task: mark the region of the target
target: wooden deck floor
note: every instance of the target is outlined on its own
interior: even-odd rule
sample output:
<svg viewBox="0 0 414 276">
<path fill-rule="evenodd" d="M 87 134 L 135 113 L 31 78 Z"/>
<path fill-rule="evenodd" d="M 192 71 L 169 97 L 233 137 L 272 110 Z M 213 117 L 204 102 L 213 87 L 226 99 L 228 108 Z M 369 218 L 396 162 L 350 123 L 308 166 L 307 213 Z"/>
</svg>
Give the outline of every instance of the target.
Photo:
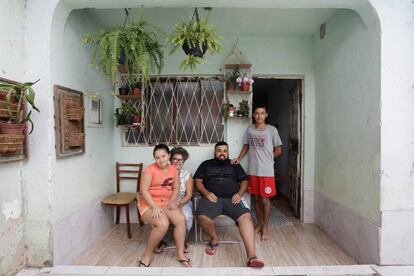
<svg viewBox="0 0 414 276">
<path fill-rule="evenodd" d="M 287 208 L 279 205 L 278 209 L 288 216 L 289 220 L 293 222 L 293 226 L 271 226 L 271 236 L 268 241 L 262 242 L 256 237 L 256 246 L 257 256 L 265 261 L 266 266 L 299 266 L 322 265 L 347 265 L 358 264 L 355 260 L 344 252 L 338 245 L 313 224 L 302 224 L 290 214 Z M 89 248 L 74 260 L 73 265 L 120 266 L 137 266 L 136 262 L 143 252 L 150 229 L 148 225 L 141 227 L 135 224 L 131 227 L 133 234 L 131 241 L 127 237 L 126 224 L 120 224 L 113 227 L 109 232 L 99 239 Z M 245 265 L 246 256 L 243 243 L 237 244 L 220 245 L 215 256 L 209 256 L 204 253 L 205 245 L 192 242 L 192 250 L 188 255 L 192 261 L 193 267 L 239 267 Z M 171 249 L 155 256 L 151 265 L 153 267 L 180 267 L 174 258 L 175 249 Z M 240 239 L 237 227 L 233 226 L 218 227 L 219 237 L 233 239 Z"/>
</svg>

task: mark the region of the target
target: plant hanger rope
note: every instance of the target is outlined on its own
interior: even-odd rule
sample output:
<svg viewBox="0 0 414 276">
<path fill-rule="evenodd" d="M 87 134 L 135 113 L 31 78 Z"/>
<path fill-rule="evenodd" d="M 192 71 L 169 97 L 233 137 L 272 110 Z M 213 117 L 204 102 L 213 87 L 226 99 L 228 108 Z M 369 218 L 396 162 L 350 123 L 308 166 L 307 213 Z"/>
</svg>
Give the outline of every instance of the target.
<svg viewBox="0 0 414 276">
<path fill-rule="evenodd" d="M 125 28 L 129 18 L 129 12 L 130 8 L 124 8 L 125 14 L 125 20 L 123 26 Z"/>
</svg>

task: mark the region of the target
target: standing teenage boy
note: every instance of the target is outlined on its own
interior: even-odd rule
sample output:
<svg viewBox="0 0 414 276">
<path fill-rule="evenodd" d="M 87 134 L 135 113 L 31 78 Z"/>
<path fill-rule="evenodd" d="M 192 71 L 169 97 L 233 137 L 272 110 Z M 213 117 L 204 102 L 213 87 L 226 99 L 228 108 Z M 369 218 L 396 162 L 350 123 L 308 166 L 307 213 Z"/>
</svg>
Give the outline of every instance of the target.
<svg viewBox="0 0 414 276">
<path fill-rule="evenodd" d="M 248 173 L 248 192 L 254 195 L 255 209 L 258 222 L 254 230 L 261 233 L 262 241 L 268 240 L 269 235 L 270 202 L 269 198 L 276 195 L 276 186 L 274 174 L 274 159 L 282 154 L 282 143 L 277 130 L 274 126 L 266 124 L 265 120 L 268 114 L 265 106 L 257 106 L 254 110 L 253 116 L 255 120 L 255 124 L 248 127 L 244 135 L 243 144 L 239 157 L 232 160 L 232 164 L 239 164 L 244 156 L 249 152 Z"/>
</svg>

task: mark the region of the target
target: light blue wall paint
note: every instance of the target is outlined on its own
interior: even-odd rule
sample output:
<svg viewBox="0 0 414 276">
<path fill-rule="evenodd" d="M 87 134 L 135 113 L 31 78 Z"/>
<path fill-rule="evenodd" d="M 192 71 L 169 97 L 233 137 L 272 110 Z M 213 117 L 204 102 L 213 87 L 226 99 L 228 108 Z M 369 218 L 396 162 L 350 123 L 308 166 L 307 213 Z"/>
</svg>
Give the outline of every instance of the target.
<svg viewBox="0 0 414 276">
<path fill-rule="evenodd" d="M 378 32 L 365 27 L 359 16 L 351 11 L 338 11 L 326 24 L 326 37 L 320 41 L 318 34 L 314 35 L 315 84 L 316 135 L 315 174 L 315 189 L 335 201 L 349 208 L 358 214 L 368 219 L 376 225 L 380 225 L 380 130 L 380 37 Z"/>
<path fill-rule="evenodd" d="M 312 55 L 312 38 L 303 36 L 276 36 L 272 37 L 250 36 L 225 36 L 223 42 L 224 49 L 222 53 L 214 56 L 206 56 L 204 64 L 199 67 L 196 73 L 209 74 L 219 74 L 221 68 L 227 58 L 231 53 L 234 44 L 239 38 L 238 47 L 244 53 L 252 64 L 252 73 L 258 75 L 264 74 L 281 75 L 292 75 L 305 76 L 305 87 L 304 91 L 305 107 L 305 158 L 304 181 L 305 189 L 312 189 L 313 185 L 313 147 L 314 140 L 313 136 L 314 100 L 314 77 Z M 121 147 L 121 139 L 120 129 L 116 129 L 114 135 L 114 156 L 116 161 L 139 161 L 147 165 L 153 162 L 152 157 L 152 148 L 144 147 Z M 241 149 L 242 137 L 248 122 L 243 122 L 233 123 L 228 126 L 225 136 L 229 143 L 230 147 L 230 157 L 236 157 Z M 213 145 L 211 146 L 188 147 L 191 157 L 186 166 L 193 173 L 203 160 L 213 157 Z M 179 64 L 184 55 L 181 51 L 177 51 L 173 56 L 166 56 L 164 74 L 174 74 L 183 73 L 178 70 Z M 242 164 L 247 170 L 247 157 Z M 157 24 L 162 26 L 163 21 L 158 21 Z"/>
<path fill-rule="evenodd" d="M 63 33 L 60 66 L 58 64 L 55 69 L 55 83 L 64 86 L 83 92 L 96 91 L 99 95 L 104 97 L 103 128 L 88 127 L 87 110 L 85 112 L 86 154 L 54 160 L 53 165 L 54 193 L 54 212 L 53 221 L 57 221 L 88 205 L 91 201 L 105 196 L 114 190 L 114 170 L 112 145 L 113 129 L 113 99 L 111 85 L 106 77 L 89 66 L 92 48 L 82 48 L 80 45 L 83 35 L 88 32 L 96 31 L 97 27 L 95 23 L 81 11 L 75 11 L 70 14 L 65 25 Z M 88 103 L 88 95 L 84 95 L 85 107 Z"/>
</svg>

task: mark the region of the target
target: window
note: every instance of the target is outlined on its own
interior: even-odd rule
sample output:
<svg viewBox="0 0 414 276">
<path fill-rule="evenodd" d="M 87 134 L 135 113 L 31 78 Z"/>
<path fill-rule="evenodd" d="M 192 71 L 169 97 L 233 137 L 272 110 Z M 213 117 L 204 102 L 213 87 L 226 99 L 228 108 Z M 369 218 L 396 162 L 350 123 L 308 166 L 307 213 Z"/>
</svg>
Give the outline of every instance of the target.
<svg viewBox="0 0 414 276">
<path fill-rule="evenodd" d="M 151 79 L 150 84 L 144 89 L 144 99 L 142 103 L 143 120 L 144 124 L 136 127 L 126 127 L 125 136 L 125 145 L 137 145 L 165 143 L 169 144 L 194 145 L 215 143 L 224 139 L 224 127 L 222 121 L 222 105 L 224 93 L 224 83 L 217 77 L 205 77 L 201 76 L 185 77 L 173 76 L 175 77 L 167 77 L 162 76 Z"/>
</svg>

